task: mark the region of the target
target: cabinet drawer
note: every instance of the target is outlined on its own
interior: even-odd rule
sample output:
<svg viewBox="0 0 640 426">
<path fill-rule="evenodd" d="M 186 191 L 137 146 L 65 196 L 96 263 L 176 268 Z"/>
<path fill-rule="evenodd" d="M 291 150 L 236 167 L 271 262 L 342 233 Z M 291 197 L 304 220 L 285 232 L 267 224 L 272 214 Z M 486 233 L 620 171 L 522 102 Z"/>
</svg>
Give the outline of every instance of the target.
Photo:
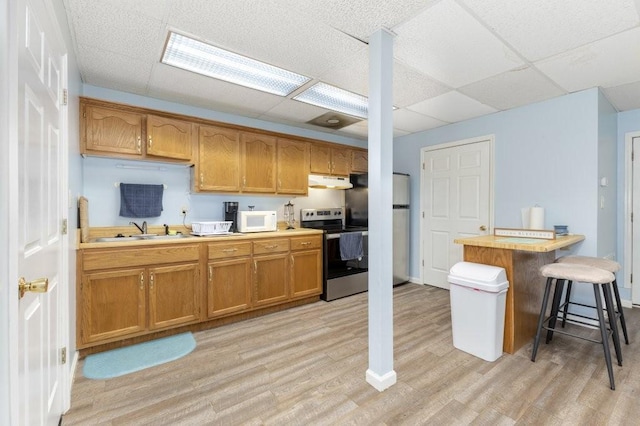
<svg viewBox="0 0 640 426">
<path fill-rule="evenodd" d="M 294 237 L 290 239 L 291 246 L 291 250 L 317 249 L 322 247 L 322 236 L 307 236 L 303 237 Z"/>
<path fill-rule="evenodd" d="M 285 252 L 289 251 L 289 239 L 274 239 L 272 240 L 257 241 L 253 242 L 253 254 L 264 254 L 281 252 Z"/>
<path fill-rule="evenodd" d="M 208 259 L 220 259 L 244 256 L 249 256 L 251 253 L 251 242 L 226 242 L 224 243 L 212 243 L 208 244 Z"/>
<path fill-rule="evenodd" d="M 189 261 L 199 261 L 199 244 L 178 244 L 169 246 L 150 248 L 122 249 L 118 250 L 110 249 L 105 249 L 86 250 L 83 254 L 83 271 L 117 268 L 122 268 L 135 266 L 156 265 Z"/>
</svg>

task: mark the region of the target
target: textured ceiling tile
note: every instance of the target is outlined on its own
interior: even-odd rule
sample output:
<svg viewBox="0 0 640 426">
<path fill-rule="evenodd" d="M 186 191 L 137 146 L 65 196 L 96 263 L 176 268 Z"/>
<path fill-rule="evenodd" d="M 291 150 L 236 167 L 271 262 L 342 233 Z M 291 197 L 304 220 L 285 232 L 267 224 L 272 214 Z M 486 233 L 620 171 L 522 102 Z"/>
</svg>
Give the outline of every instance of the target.
<svg viewBox="0 0 640 426">
<path fill-rule="evenodd" d="M 345 127 L 341 129 L 335 133 L 343 133 L 349 136 L 353 137 L 357 137 L 361 139 L 366 139 L 368 136 L 368 121 L 364 120 Z"/>
<path fill-rule="evenodd" d="M 217 98 L 219 94 L 228 90 L 233 85 L 230 83 L 207 77 L 171 66 L 160 63 L 157 63 L 153 68 L 148 84 L 149 92 L 156 91 L 165 93 L 168 92 L 179 94 L 183 97 L 188 96 L 198 99 L 199 98 L 213 100 Z"/>
<path fill-rule="evenodd" d="M 460 0 L 475 14 L 514 48 L 519 51 L 528 59 L 533 61 L 563 52 L 603 38 L 638 25 L 640 21 L 633 0 L 510 0 Z"/>
<path fill-rule="evenodd" d="M 439 120 L 452 123 L 496 112 L 494 108 L 487 106 L 456 91 L 452 91 L 431 99 L 417 103 L 407 108 L 424 115 L 430 116 Z"/>
<path fill-rule="evenodd" d="M 635 109 L 640 109 L 640 82 L 636 82 L 604 89 L 605 95 L 618 111 L 627 111 Z"/>
<path fill-rule="evenodd" d="M 106 51 L 99 50 L 90 46 L 78 45 L 78 53 L 82 60 L 82 75 L 84 83 L 122 90 L 127 87 L 136 93 L 142 93 L 146 90 L 146 86 L 151 73 L 152 65 L 147 62 L 134 59 L 127 56 Z"/>
<path fill-rule="evenodd" d="M 640 77 L 640 27 L 619 34 L 536 63 L 535 66 L 562 87 L 571 92 L 598 86 L 606 88 L 638 81 Z"/>
<path fill-rule="evenodd" d="M 454 88 L 471 83 L 522 65 L 522 60 L 489 31 L 452 0 L 444 0 L 425 11 L 412 20 L 399 26 L 394 30 L 397 32 L 395 56 L 405 63 L 430 76 Z"/>
<path fill-rule="evenodd" d="M 164 26 L 161 20 L 156 19 L 134 13 L 130 10 L 116 7 L 110 3 L 81 1 L 72 10 L 72 19 L 75 30 L 76 43 L 86 46 L 90 46 L 124 55 L 137 60 L 157 61 L 164 42 L 163 30 Z"/>
<path fill-rule="evenodd" d="M 406 109 L 400 109 L 393 112 L 393 124 L 394 128 L 402 130 L 409 133 L 413 133 L 439 127 L 449 123 Z"/>
<path fill-rule="evenodd" d="M 552 98 L 567 93 L 556 86 L 541 74 L 529 67 L 514 70 L 462 87 L 458 91 L 485 104 L 500 110 L 504 110 Z"/>
<path fill-rule="evenodd" d="M 283 98 L 283 100 L 265 113 L 265 117 L 270 117 L 303 123 L 308 121 L 328 112 L 328 110 L 312 105 L 294 100 Z"/>
</svg>

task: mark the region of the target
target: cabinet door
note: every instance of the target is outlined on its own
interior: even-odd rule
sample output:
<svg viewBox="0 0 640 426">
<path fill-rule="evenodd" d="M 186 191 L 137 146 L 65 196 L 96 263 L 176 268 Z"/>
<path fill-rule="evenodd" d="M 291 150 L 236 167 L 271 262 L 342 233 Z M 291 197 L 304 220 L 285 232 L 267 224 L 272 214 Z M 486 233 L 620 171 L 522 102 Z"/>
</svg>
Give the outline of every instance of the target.
<svg viewBox="0 0 640 426">
<path fill-rule="evenodd" d="M 143 115 L 136 113 L 121 110 L 90 105 L 83 105 L 82 121 L 84 125 L 83 144 L 83 152 L 94 152 L 109 154 L 124 154 L 142 157 L 142 141 Z"/>
<path fill-rule="evenodd" d="M 146 277 L 143 268 L 134 268 L 132 269 L 84 274 L 81 281 L 79 304 L 80 340 L 83 345 L 99 341 L 125 337 L 139 333 L 144 332 L 146 328 L 146 281 Z"/>
<path fill-rule="evenodd" d="M 246 257 L 237 259 L 213 262 L 208 263 L 208 318 L 221 316 L 251 308 L 251 262 L 250 258 Z"/>
<path fill-rule="evenodd" d="M 350 172 L 351 160 L 350 150 L 345 148 L 331 148 L 331 162 L 332 166 L 331 171 L 332 175 L 348 176 Z"/>
<path fill-rule="evenodd" d="M 279 254 L 275 255 L 254 256 L 253 261 L 254 274 L 253 279 L 253 303 L 254 307 L 272 304 L 285 301 L 289 298 L 288 285 L 288 254 Z"/>
<path fill-rule="evenodd" d="M 276 193 L 276 138 L 269 136 L 259 134 L 247 133 L 241 133 L 242 154 L 241 157 L 243 178 L 242 185 L 242 192 L 267 193 Z"/>
<path fill-rule="evenodd" d="M 191 135 L 191 123 L 180 120 L 152 115 L 147 115 L 147 143 L 146 152 L 148 156 L 152 156 L 163 157 L 187 161 L 191 160 L 191 146 L 192 142 Z"/>
<path fill-rule="evenodd" d="M 368 173 L 368 152 L 363 150 L 352 150 L 351 171 L 357 173 Z"/>
<path fill-rule="evenodd" d="M 291 297 L 295 298 L 300 297 L 318 295 L 322 293 L 322 258 L 320 250 L 311 250 L 307 251 L 291 252 Z"/>
<path fill-rule="evenodd" d="M 318 144 L 312 143 L 310 149 L 310 172 L 320 174 L 329 174 L 331 171 L 331 150 L 329 146 L 325 145 Z"/>
<path fill-rule="evenodd" d="M 278 173 L 277 192 L 283 194 L 301 194 L 306 195 L 308 191 L 309 157 L 309 143 L 283 139 L 278 139 L 277 144 L 277 167 Z"/>
<path fill-rule="evenodd" d="M 199 280 L 199 267 L 197 263 L 150 268 L 149 271 L 149 329 L 153 330 L 199 321 L 199 306 L 201 287 Z"/>
<path fill-rule="evenodd" d="M 241 153 L 239 135 L 237 130 L 211 126 L 199 126 L 199 157 L 195 179 L 195 190 L 204 191 L 240 192 L 240 157 Z"/>
</svg>

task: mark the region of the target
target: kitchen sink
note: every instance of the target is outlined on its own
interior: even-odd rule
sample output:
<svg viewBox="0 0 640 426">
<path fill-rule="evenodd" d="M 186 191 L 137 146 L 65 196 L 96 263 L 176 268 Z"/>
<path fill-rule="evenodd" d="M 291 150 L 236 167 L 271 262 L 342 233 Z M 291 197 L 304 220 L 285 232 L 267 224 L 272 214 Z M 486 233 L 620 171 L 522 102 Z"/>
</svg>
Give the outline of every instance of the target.
<svg viewBox="0 0 640 426">
<path fill-rule="evenodd" d="M 143 239 L 158 240 L 168 240 L 186 238 L 194 238 L 190 235 L 181 234 L 178 234 L 174 235 L 156 235 L 144 237 Z"/>
<path fill-rule="evenodd" d="M 111 243 L 116 242 L 127 242 L 143 240 L 170 240 L 186 238 L 194 238 L 190 235 L 181 234 L 171 235 L 145 234 L 138 235 L 125 236 L 111 237 L 104 237 L 96 238 L 93 242 L 107 242 Z"/>
<path fill-rule="evenodd" d="M 126 237 L 103 237 L 97 238 L 93 241 L 98 242 L 125 242 L 138 240 L 142 240 L 143 238 L 144 237 L 134 236 L 128 236 Z"/>
</svg>

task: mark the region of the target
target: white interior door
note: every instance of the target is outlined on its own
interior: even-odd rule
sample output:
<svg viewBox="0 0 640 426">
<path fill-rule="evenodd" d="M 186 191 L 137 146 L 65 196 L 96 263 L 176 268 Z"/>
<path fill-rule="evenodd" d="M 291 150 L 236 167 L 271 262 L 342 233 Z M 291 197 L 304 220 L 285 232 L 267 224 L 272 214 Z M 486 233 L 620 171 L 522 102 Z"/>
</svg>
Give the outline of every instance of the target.
<svg viewBox="0 0 640 426">
<path fill-rule="evenodd" d="M 18 303 L 18 383 L 19 400 L 18 423 L 28 425 L 58 425 L 63 409 L 63 371 L 61 358 L 66 325 L 64 313 L 61 309 L 63 288 L 67 282 L 64 276 L 63 257 L 64 238 L 62 234 L 65 178 L 63 166 L 65 150 L 62 89 L 66 83 L 66 55 L 57 35 L 55 25 L 43 0 L 18 0 L 18 131 L 17 194 L 18 216 L 17 230 L 18 274 L 29 283 L 45 277 L 48 281 L 48 292 L 26 292 Z"/>
<path fill-rule="evenodd" d="M 632 268 L 632 304 L 640 304 L 640 227 L 639 223 L 640 211 L 640 161 L 636 158 L 636 154 L 640 153 L 640 137 L 634 137 L 632 140 L 632 194 L 632 212 L 634 220 L 631 221 L 632 233 L 632 245 L 631 250 Z"/>
<path fill-rule="evenodd" d="M 490 230 L 491 206 L 491 167 L 492 139 L 483 138 L 479 140 L 462 141 L 456 144 L 448 144 L 442 148 L 430 147 L 422 150 L 423 169 L 421 186 L 423 205 L 422 243 L 423 247 L 423 283 L 448 289 L 449 285 L 447 279 L 450 267 L 463 259 L 463 247 L 453 242 L 457 238 L 487 234 Z"/>
</svg>

